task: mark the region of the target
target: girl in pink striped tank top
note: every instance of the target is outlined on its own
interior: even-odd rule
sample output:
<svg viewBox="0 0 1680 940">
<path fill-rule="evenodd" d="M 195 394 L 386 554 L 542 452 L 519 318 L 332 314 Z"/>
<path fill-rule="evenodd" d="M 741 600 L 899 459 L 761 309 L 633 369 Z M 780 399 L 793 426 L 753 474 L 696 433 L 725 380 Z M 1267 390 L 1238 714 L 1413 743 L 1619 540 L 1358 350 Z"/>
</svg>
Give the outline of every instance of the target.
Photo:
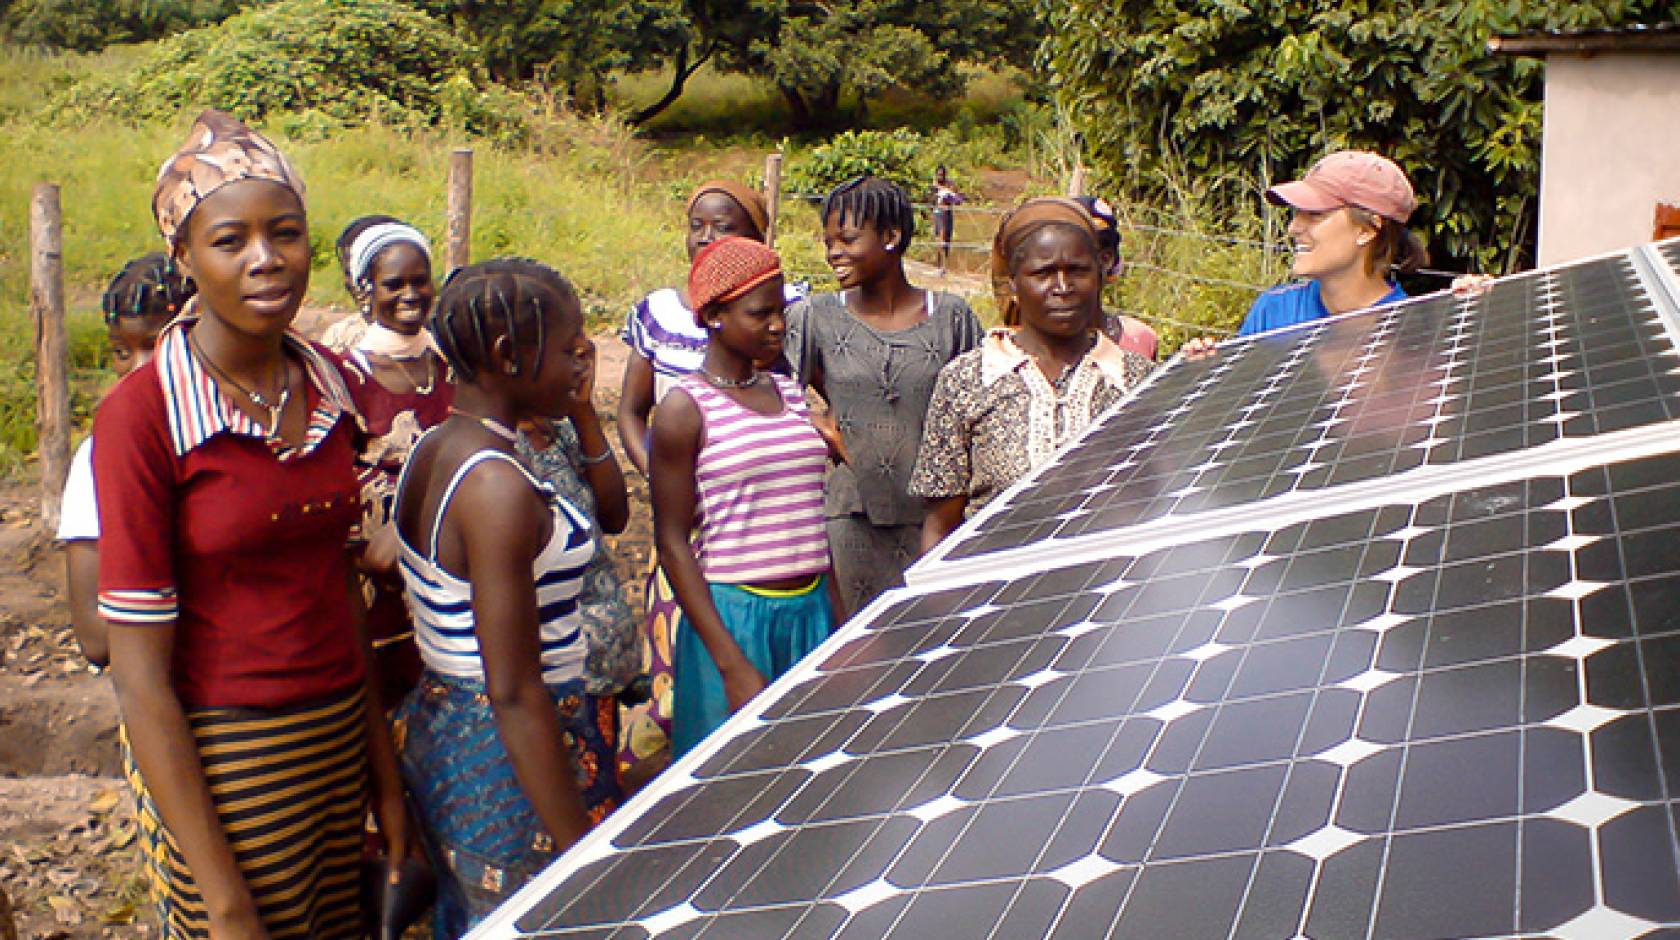
<svg viewBox="0 0 1680 940">
<path fill-rule="evenodd" d="M 811 423 L 798 383 L 756 368 L 779 357 L 785 327 L 783 281 L 776 253 L 756 241 L 732 236 L 714 243 L 695 256 L 688 293 L 710 341 L 701 368 L 675 385 L 655 416 L 650 463 L 656 542 L 660 562 L 684 612 L 677 632 L 673 752 L 681 756 L 830 635 L 840 607 L 831 575 L 822 492 L 830 449 Z"/>
</svg>

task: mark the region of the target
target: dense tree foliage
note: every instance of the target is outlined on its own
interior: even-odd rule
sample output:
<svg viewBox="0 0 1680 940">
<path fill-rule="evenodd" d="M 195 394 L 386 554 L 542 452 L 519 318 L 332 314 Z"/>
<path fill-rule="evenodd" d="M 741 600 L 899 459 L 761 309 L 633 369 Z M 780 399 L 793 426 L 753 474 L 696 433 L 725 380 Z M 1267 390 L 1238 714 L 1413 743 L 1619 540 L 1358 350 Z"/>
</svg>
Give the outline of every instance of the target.
<svg viewBox="0 0 1680 940">
<path fill-rule="evenodd" d="M 610 73 L 651 69 L 687 55 L 692 35 L 682 0 L 413 0 L 418 7 L 451 23 L 457 32 L 482 51 L 486 67 L 497 80 L 506 82 L 540 77 L 565 90 L 575 103 L 598 109 L 604 105 L 604 90 Z"/>
<path fill-rule="evenodd" d="M 0 2 L 0 31 L 9 42 L 89 52 L 111 45 L 157 39 L 179 31 L 219 21 L 235 13 L 247 0 L 15 0 L 9 3 Z"/>
<path fill-rule="evenodd" d="M 131 118 L 170 118 L 197 107 L 216 106 L 250 121 L 283 114 L 305 131 L 376 120 L 395 126 L 423 126 L 446 122 L 501 136 L 517 133 L 521 113 L 517 97 L 486 80 L 477 50 L 437 20 L 398 0 L 281 0 L 237 15 L 216 26 L 187 31 L 160 42 L 132 72 L 115 80 L 93 79 L 74 87 L 64 103 L 70 114 L 85 107 Z"/>
<path fill-rule="evenodd" d="M 765 77 L 776 85 L 797 125 L 806 126 L 836 119 L 843 93 L 849 93 L 860 106 L 894 86 L 936 95 L 961 93 L 963 82 L 958 62 L 1013 60 L 1025 65 L 1034 48 L 1027 0 L 943 0 L 933 3 L 910 0 L 858 0 L 838 4 L 767 0 L 690 0 L 687 4 L 696 31 L 716 51 L 721 68 Z"/>
<path fill-rule="evenodd" d="M 1318 155 L 1343 146 L 1365 147 L 1389 154 L 1412 174 L 1422 205 L 1413 223 L 1437 254 L 1503 268 L 1519 262 L 1532 236 L 1538 175 L 1543 65 L 1538 59 L 1490 55 L 1485 44 L 1492 35 L 1543 28 L 1593 27 L 1671 19 L 1680 7 L 1669 0 L 1556 0 L 1544 4 L 1505 0 L 1418 0 L 1406 4 L 1351 0 L 1038 0 L 1046 38 L 1042 56 L 1057 92 L 1085 135 L 1091 158 L 1116 184 L 1144 193 L 1172 188 L 1213 189 L 1223 200 L 1254 200 L 1269 182 L 1301 173 Z"/>
</svg>

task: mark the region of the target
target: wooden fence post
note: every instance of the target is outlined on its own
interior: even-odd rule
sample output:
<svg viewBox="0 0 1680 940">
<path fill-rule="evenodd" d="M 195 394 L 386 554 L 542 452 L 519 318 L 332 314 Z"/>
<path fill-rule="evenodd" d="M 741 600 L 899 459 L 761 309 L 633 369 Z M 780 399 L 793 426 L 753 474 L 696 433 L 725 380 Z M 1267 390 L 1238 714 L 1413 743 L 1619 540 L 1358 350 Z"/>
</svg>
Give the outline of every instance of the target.
<svg viewBox="0 0 1680 940">
<path fill-rule="evenodd" d="M 767 231 L 764 233 L 767 246 L 774 247 L 778 225 L 781 194 L 781 183 L 783 156 L 779 151 L 768 155 L 766 159 L 764 179 L 764 193 L 768 215 Z"/>
<path fill-rule="evenodd" d="M 1086 195 L 1088 171 L 1082 164 L 1074 168 L 1068 180 L 1066 195 L 1072 199 Z"/>
<path fill-rule="evenodd" d="M 473 151 L 469 148 L 458 148 L 451 153 L 448 183 L 447 218 L 447 269 L 451 271 L 470 264 L 470 239 L 472 208 L 473 164 Z"/>
<path fill-rule="evenodd" d="M 31 203 L 31 299 L 30 308 L 35 330 L 38 448 L 41 468 L 42 516 L 47 533 L 57 532 L 61 513 L 62 491 L 69 468 L 71 427 L 62 261 L 62 218 L 59 186 L 42 182 L 34 187 Z"/>
</svg>

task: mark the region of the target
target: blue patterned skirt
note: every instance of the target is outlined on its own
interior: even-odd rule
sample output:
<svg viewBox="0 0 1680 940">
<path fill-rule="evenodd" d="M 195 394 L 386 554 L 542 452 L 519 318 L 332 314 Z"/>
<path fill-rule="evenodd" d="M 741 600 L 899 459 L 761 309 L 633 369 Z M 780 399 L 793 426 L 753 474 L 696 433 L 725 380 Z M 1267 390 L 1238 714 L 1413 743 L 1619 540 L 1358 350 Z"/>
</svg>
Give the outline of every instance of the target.
<svg viewBox="0 0 1680 940">
<path fill-rule="evenodd" d="M 414 801 L 439 885 L 434 937 L 441 940 L 459 937 L 556 857 L 555 845 L 519 786 L 482 682 L 445 678 L 427 670 L 414 691 L 403 701 L 395 716 L 404 780 Z M 585 694 L 582 678 L 548 687 L 558 710 L 563 737 L 574 766 L 583 807 L 594 825 L 615 809 L 621 799 L 615 765 L 617 706 L 615 698 Z"/>
</svg>

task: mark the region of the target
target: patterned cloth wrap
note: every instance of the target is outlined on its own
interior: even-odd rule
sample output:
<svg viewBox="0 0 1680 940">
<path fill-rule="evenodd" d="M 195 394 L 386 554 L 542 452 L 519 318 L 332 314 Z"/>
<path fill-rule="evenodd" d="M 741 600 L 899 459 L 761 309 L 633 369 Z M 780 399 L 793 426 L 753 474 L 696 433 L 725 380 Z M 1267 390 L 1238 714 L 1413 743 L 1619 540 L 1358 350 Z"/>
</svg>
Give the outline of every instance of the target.
<svg viewBox="0 0 1680 940">
<path fill-rule="evenodd" d="M 608 550 L 597 551 L 587 566 L 577 604 L 589 647 L 583 675 L 590 694 L 616 695 L 642 672 L 642 654 L 639 629 Z M 597 541 L 605 537 L 599 526 L 596 495 L 584 477 L 583 451 L 575 429 L 570 421 L 547 421 L 545 431 L 551 444 L 540 451 L 523 431 L 515 444 L 518 452 L 539 479 L 551 485 L 560 496 L 589 515 Z"/>
<path fill-rule="evenodd" d="M 643 633 L 642 668 L 653 680 L 650 700 L 621 710 L 619 765 L 621 776 L 629 774 L 638 764 L 662 753 L 668 754 L 674 710 L 675 660 L 675 637 L 681 617 L 681 609 L 655 555 L 650 560 L 645 592 L 647 613 Z"/>
<path fill-rule="evenodd" d="M 459 937 L 556 857 L 555 845 L 520 787 L 482 682 L 444 678 L 428 671 L 395 715 L 403 775 L 413 799 L 439 883 L 433 935 L 438 940 Z M 621 796 L 614 766 L 617 708 L 614 698 L 587 694 L 583 679 L 548 686 L 558 710 L 563 740 L 573 763 L 582 804 L 592 826 L 604 819 L 619 803 Z"/>
<path fill-rule="evenodd" d="M 302 203 L 305 193 L 304 183 L 290 163 L 270 141 L 225 112 L 207 108 L 196 120 L 185 143 L 161 166 L 154 191 L 153 209 L 160 231 L 171 248 L 176 243 L 187 218 L 202 201 L 224 186 L 246 179 L 261 179 L 278 183 L 293 191 Z"/>
</svg>

